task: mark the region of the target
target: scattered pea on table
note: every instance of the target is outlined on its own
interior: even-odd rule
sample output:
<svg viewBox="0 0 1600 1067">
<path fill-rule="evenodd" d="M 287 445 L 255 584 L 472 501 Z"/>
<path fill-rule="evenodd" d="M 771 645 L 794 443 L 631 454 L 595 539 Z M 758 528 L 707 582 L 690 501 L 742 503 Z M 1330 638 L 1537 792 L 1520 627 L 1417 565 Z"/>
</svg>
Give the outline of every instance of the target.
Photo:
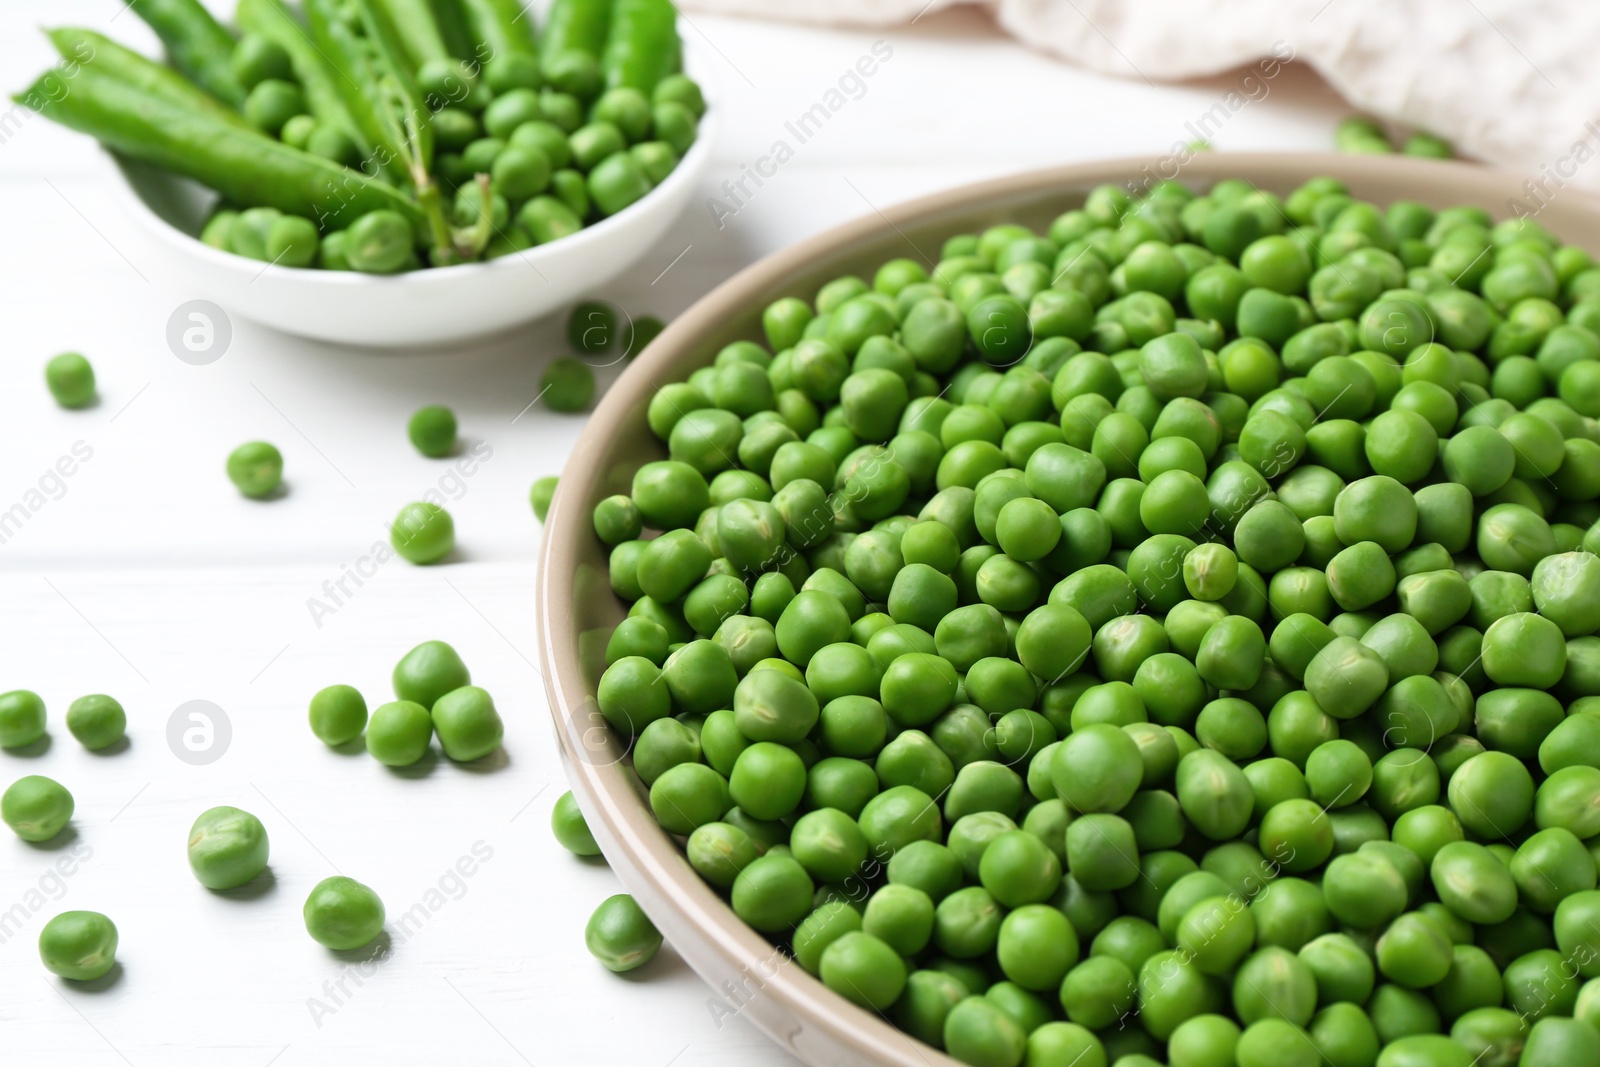
<svg viewBox="0 0 1600 1067">
<path fill-rule="evenodd" d="M 390 528 L 390 542 L 397 554 L 410 562 L 423 565 L 435 563 L 449 554 L 455 545 L 454 521 L 447 510 L 428 501 L 410 503 L 402 508 Z"/>
<path fill-rule="evenodd" d="M 372 942 L 382 931 L 386 915 L 382 900 L 371 888 L 349 877 L 333 876 L 323 880 L 313 887 L 303 907 L 303 917 L 306 929 L 312 938 L 329 949 L 346 950 L 359 948 Z"/>
<path fill-rule="evenodd" d="M 408 422 L 407 431 L 409 439 L 418 452 L 427 457 L 438 458 L 450 455 L 456 446 L 458 429 L 456 416 L 450 408 L 440 405 L 427 405 L 414 412 Z"/>
<path fill-rule="evenodd" d="M 570 357 L 561 357 L 551 362 L 541 376 L 540 397 L 550 410 L 563 413 L 579 413 L 587 410 L 592 402 L 596 389 L 593 371 L 582 360 Z"/>
<path fill-rule="evenodd" d="M 227 457 L 226 470 L 229 479 L 243 496 L 253 499 L 264 499 L 273 495 L 282 484 L 283 458 L 278 449 L 268 442 L 254 441 L 239 446 Z"/>
<path fill-rule="evenodd" d="M 42 928 L 39 937 L 39 953 L 46 968 L 60 977 L 75 981 L 91 981 L 102 977 L 111 971 L 116 962 L 115 957 L 118 946 L 118 932 L 114 923 L 102 913 L 78 910 L 60 913 L 49 920 Z"/>
<path fill-rule="evenodd" d="M 46 364 L 45 376 L 48 389 L 58 404 L 66 409 L 81 409 L 93 403 L 97 396 L 95 374 L 92 366 L 84 356 L 74 351 L 53 356 Z"/>
</svg>

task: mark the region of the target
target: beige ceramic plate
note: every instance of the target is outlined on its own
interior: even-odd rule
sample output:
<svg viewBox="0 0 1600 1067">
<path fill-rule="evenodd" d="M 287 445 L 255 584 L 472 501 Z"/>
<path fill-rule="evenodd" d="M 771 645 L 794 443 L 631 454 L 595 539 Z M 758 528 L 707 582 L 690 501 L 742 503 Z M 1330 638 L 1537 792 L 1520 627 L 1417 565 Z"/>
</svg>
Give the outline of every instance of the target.
<svg viewBox="0 0 1600 1067">
<path fill-rule="evenodd" d="M 870 278 L 877 265 L 892 257 L 935 258 L 944 238 L 1006 220 L 1043 230 L 1058 213 L 1081 205 L 1085 192 L 1099 183 L 1137 181 L 1147 174 L 1172 173 L 1172 160 L 1124 159 L 1033 172 L 939 193 L 845 224 L 765 259 L 731 278 L 677 319 L 610 389 L 579 440 L 560 482 L 544 534 L 539 590 L 540 652 L 551 710 L 573 791 L 611 866 L 679 954 L 709 983 L 708 1008 L 719 1021 L 742 1014 L 806 1064 L 834 1066 L 957 1067 L 956 1062 L 894 1029 L 888 1022 L 834 994 L 743 923 L 689 865 L 676 844 L 655 822 L 619 744 L 606 728 L 592 697 L 609 631 L 626 613 L 610 590 L 605 552 L 591 530 L 589 509 L 605 495 L 627 491 L 636 468 L 667 453 L 645 424 L 646 403 L 659 385 L 684 379 L 730 341 L 761 338 L 760 311 L 783 295 L 811 298 L 821 283 L 848 272 Z M 1224 177 L 1241 177 L 1281 195 L 1312 176 L 1331 174 L 1345 181 L 1354 195 L 1380 203 L 1412 198 L 1434 207 L 1474 203 L 1501 218 L 1517 210 L 1509 197 L 1538 212 L 1538 221 L 1567 241 L 1600 250 L 1600 214 L 1586 195 L 1570 189 L 1531 199 L 1521 177 L 1475 166 L 1398 158 L 1316 154 L 1198 154 L 1181 167 L 1180 179 L 1201 188 Z"/>
</svg>

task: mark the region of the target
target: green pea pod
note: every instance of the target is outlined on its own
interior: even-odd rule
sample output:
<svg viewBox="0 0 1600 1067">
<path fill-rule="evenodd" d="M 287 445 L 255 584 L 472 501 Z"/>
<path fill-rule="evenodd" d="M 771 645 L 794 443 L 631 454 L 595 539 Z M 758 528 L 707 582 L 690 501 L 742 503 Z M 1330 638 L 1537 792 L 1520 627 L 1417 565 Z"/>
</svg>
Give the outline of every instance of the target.
<svg viewBox="0 0 1600 1067">
<path fill-rule="evenodd" d="M 471 29 L 459 0 L 430 0 L 430 7 L 441 37 L 451 55 L 463 59 L 471 59 L 474 55 Z"/>
<path fill-rule="evenodd" d="M 443 194 L 431 176 L 433 137 L 430 114 L 418 89 L 414 73 L 404 58 L 404 35 L 394 19 L 395 11 L 388 0 L 354 0 L 354 8 L 365 31 L 370 59 L 370 81 L 378 112 L 386 124 L 397 125 L 411 182 L 426 223 L 433 262 L 439 266 L 479 257 L 487 243 L 487 235 L 451 230 L 443 211 Z"/>
<path fill-rule="evenodd" d="M 247 93 L 231 69 L 230 61 L 235 41 L 198 0 L 129 0 L 132 11 L 155 31 L 175 67 L 213 95 L 235 107 L 242 106 Z"/>
<path fill-rule="evenodd" d="M 308 31 L 281 0 L 239 0 L 235 17 L 241 29 L 275 42 L 288 53 L 296 76 L 304 93 L 310 113 L 320 123 L 340 130 L 370 153 L 370 149 L 347 106 L 337 83 L 341 75 L 313 41 Z"/>
<path fill-rule="evenodd" d="M 397 210 L 420 227 L 424 219 L 416 203 L 396 189 L 338 164 L 288 146 L 275 139 L 196 109 L 186 108 L 85 68 L 72 79 L 68 93 L 56 92 L 50 81 L 58 72 L 49 72 L 14 99 L 53 121 L 92 136 L 114 151 L 189 177 L 219 192 L 226 201 L 242 205 L 267 206 L 317 221 L 325 230 L 341 228 L 368 212 L 384 208 Z"/>
<path fill-rule="evenodd" d="M 612 0 L 553 0 L 540 43 L 540 58 L 547 63 L 556 55 L 569 50 L 583 51 L 598 60 L 605 48 L 612 15 Z"/>
<path fill-rule="evenodd" d="M 511 54 L 536 55 L 532 22 L 519 0 L 459 0 L 472 37 L 485 48 L 483 54 L 474 56 L 481 64 L 496 56 Z"/>
<path fill-rule="evenodd" d="M 436 19 L 429 0 L 365 0 L 360 5 L 365 20 L 369 11 L 381 21 L 387 46 L 396 54 L 392 57 L 409 73 L 413 74 L 429 61 L 449 61 L 452 56 Z M 367 34 L 374 36 L 370 26 Z"/>
<path fill-rule="evenodd" d="M 357 129 L 365 160 L 361 168 L 368 174 L 381 174 L 396 184 L 409 183 L 412 176 L 404 124 L 380 99 L 377 90 L 381 80 L 378 59 L 371 44 L 351 27 L 337 0 L 305 0 L 304 6 L 315 47 L 324 55 L 337 74 L 335 85 Z"/>
<path fill-rule="evenodd" d="M 406 59 L 406 32 L 397 22 L 395 0 L 355 0 L 374 57 L 372 86 L 380 106 L 388 112 L 387 120 L 398 126 L 413 183 L 420 189 L 429 182 L 433 144 L 430 113 L 417 86 L 413 68 Z M 438 59 L 450 60 L 440 40 Z M 430 20 L 432 13 L 424 12 Z"/>
<path fill-rule="evenodd" d="M 223 120 L 244 127 L 249 127 L 241 115 L 170 68 L 145 57 L 92 30 L 76 27 L 64 27 L 44 31 L 63 59 L 62 73 L 69 81 L 79 65 L 138 90 L 170 101 L 175 104 L 207 112 Z"/>
<path fill-rule="evenodd" d="M 648 95 L 659 81 L 678 67 L 681 47 L 676 28 L 676 10 L 670 0 L 618 0 L 613 9 L 610 30 L 601 60 L 601 67 L 607 88 L 632 87 Z"/>
</svg>

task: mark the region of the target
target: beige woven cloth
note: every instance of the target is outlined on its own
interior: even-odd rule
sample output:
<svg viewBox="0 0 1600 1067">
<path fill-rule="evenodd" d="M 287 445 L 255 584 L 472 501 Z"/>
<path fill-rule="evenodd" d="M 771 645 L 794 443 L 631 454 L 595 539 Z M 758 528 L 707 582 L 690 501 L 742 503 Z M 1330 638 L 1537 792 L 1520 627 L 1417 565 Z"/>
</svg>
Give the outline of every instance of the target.
<svg viewBox="0 0 1600 1067">
<path fill-rule="evenodd" d="M 1211 75 L 1253 62 L 1286 43 L 1297 60 L 1316 68 L 1354 107 L 1406 126 L 1430 130 L 1452 140 L 1461 154 L 1498 164 L 1553 188 L 1570 183 L 1600 190 L 1600 0 L 970 0 L 990 9 L 1001 26 L 1021 41 L 1085 68 L 1113 76 L 1162 81 Z M 680 0 L 690 10 L 821 23 L 887 26 L 904 25 L 968 0 Z"/>
</svg>

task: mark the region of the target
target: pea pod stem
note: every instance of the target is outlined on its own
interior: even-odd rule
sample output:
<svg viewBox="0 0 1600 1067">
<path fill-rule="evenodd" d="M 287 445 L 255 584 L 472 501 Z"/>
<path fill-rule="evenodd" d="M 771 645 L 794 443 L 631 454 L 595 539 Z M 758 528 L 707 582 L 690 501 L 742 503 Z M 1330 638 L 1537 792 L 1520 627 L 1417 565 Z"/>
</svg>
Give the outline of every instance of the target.
<svg viewBox="0 0 1600 1067">
<path fill-rule="evenodd" d="M 235 203 L 267 206 L 315 220 L 326 229 L 338 229 L 370 211 L 386 208 L 398 211 L 418 226 L 423 220 L 417 203 L 396 189 L 336 163 L 290 147 L 266 135 L 132 87 L 85 67 L 75 75 L 69 93 L 53 93 L 45 83 L 49 73 L 14 99 L 65 126 L 94 137 L 111 150 L 197 180 Z"/>
<path fill-rule="evenodd" d="M 235 40 L 198 0 L 130 0 L 129 5 L 135 14 L 155 31 L 175 67 L 213 95 L 235 107 L 242 106 L 247 93 L 234 74 L 230 63 Z"/>
<path fill-rule="evenodd" d="M 475 225 L 469 229 L 467 251 L 470 258 L 478 259 L 487 247 L 492 235 L 493 223 L 492 191 L 491 180 L 489 174 L 479 173 L 474 177 L 480 194 L 481 214 Z"/>
<path fill-rule="evenodd" d="M 207 112 L 222 120 L 249 128 L 241 115 L 214 96 L 201 90 L 176 71 L 123 46 L 95 31 L 78 27 L 62 27 L 44 31 L 66 64 L 81 65 L 140 91 L 169 100 L 175 104 Z"/>
<path fill-rule="evenodd" d="M 458 262 L 453 233 L 444 215 L 442 194 L 437 185 L 431 184 L 418 191 L 417 199 L 423 214 L 432 248 L 432 260 L 434 266 L 445 266 Z"/>
<path fill-rule="evenodd" d="M 356 144 L 363 146 L 365 139 L 346 105 L 338 84 L 341 75 L 313 41 L 309 32 L 281 0 L 240 0 L 235 15 L 241 29 L 273 41 L 288 53 L 311 113 L 318 122 L 341 130 Z"/>
</svg>

